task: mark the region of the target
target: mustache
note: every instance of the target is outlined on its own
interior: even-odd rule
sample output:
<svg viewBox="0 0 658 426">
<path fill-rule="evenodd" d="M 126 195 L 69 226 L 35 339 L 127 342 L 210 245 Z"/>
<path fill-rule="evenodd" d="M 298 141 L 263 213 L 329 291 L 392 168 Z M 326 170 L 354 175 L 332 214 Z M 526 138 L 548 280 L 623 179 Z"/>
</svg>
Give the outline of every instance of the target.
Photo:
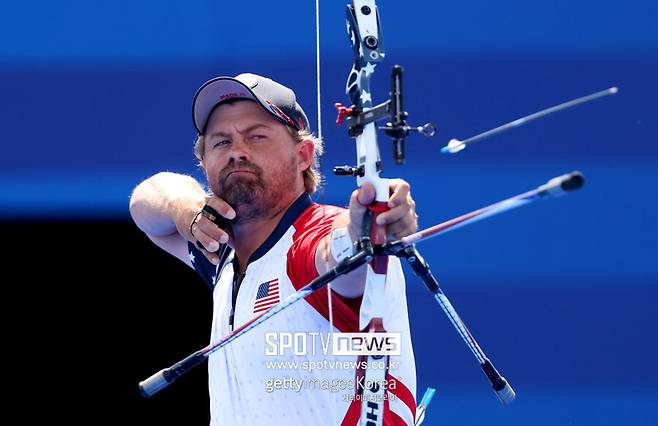
<svg viewBox="0 0 658 426">
<path fill-rule="evenodd" d="M 220 171 L 219 176 L 221 182 L 225 181 L 225 180 L 233 171 L 240 170 L 246 170 L 255 174 L 259 177 L 263 174 L 261 168 L 256 165 L 255 164 L 243 161 L 244 162 L 239 162 L 230 164 L 226 167 Z"/>
</svg>

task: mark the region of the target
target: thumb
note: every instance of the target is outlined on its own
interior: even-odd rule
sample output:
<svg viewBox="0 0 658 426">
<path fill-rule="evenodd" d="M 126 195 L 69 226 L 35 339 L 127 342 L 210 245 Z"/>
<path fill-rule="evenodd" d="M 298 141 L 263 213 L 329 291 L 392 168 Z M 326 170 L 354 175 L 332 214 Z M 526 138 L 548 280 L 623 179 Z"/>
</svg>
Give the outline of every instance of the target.
<svg viewBox="0 0 658 426">
<path fill-rule="evenodd" d="M 359 190 L 357 194 L 357 200 L 360 205 L 366 206 L 370 204 L 374 201 L 376 194 L 375 188 L 373 184 L 369 182 L 364 182 Z"/>
<path fill-rule="evenodd" d="M 367 209 L 367 207 L 375 198 L 376 191 L 371 182 L 365 182 L 359 190 L 354 190 L 351 197 L 349 208 L 350 222 L 349 231 L 353 241 L 356 241 L 362 233 L 361 225 L 363 217 Z"/>
</svg>

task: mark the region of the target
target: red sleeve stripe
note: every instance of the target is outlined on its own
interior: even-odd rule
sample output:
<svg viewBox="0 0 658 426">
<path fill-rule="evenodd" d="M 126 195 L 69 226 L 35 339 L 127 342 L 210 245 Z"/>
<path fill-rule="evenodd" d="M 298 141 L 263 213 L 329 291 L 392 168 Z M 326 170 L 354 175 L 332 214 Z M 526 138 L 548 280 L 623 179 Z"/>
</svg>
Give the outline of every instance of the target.
<svg viewBox="0 0 658 426">
<path fill-rule="evenodd" d="M 303 212 L 293 224 L 295 231 L 293 238 L 293 244 L 288 252 L 287 273 L 294 287 L 297 291 L 318 276 L 315 264 L 315 254 L 320 241 L 331 232 L 333 221 L 344 210 L 336 207 L 314 204 Z M 342 332 L 359 332 L 359 327 L 358 315 L 360 303 L 360 299 L 351 300 L 345 299 L 334 293 L 332 298 L 334 326 Z M 329 319 L 326 287 L 306 297 L 305 301 L 326 319 Z"/>
<path fill-rule="evenodd" d="M 399 380 L 390 374 L 388 375 L 389 383 L 395 383 L 395 387 L 391 385 L 388 391 L 404 403 L 408 407 L 412 414 L 412 417 L 415 418 L 416 409 L 416 405 L 415 398 L 411 391 Z"/>
<path fill-rule="evenodd" d="M 361 406 L 361 401 L 353 400 L 350 405 L 341 423 L 341 426 L 357 426 L 359 421 Z M 408 424 L 396 413 L 390 410 L 389 401 L 385 399 L 384 404 L 384 426 L 413 426 L 413 424 Z M 412 413 L 415 419 L 415 407 Z"/>
</svg>

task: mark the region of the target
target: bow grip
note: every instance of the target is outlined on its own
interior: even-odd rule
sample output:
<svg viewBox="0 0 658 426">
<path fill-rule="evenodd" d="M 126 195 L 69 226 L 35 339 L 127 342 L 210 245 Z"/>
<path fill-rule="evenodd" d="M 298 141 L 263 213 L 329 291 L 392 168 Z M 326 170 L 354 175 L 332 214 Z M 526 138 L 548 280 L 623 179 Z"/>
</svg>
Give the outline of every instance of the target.
<svg viewBox="0 0 658 426">
<path fill-rule="evenodd" d="M 376 245 L 381 245 L 386 243 L 387 237 L 386 225 L 377 225 L 376 218 L 382 213 L 389 210 L 388 203 L 380 201 L 375 201 L 367 206 L 371 213 L 371 224 L 370 235 L 372 243 Z M 388 258 L 385 256 L 376 256 L 371 263 L 374 272 L 380 274 L 386 274 L 387 270 Z"/>
</svg>

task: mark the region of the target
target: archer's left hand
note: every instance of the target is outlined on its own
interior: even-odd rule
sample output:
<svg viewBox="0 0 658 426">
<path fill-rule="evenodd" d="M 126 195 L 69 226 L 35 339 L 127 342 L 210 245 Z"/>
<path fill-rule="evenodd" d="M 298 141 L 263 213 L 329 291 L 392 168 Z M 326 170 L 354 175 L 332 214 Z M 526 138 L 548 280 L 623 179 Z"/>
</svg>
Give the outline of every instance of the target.
<svg viewBox="0 0 658 426">
<path fill-rule="evenodd" d="M 395 240 L 411 234 L 417 231 L 418 227 L 418 216 L 415 209 L 415 203 L 410 193 L 410 184 L 401 179 L 389 179 L 389 186 L 390 196 L 388 200 L 388 204 L 389 210 L 380 214 L 377 218 L 377 224 L 386 226 L 388 240 Z M 375 188 L 371 183 L 365 182 L 360 189 L 354 191 L 351 197 L 349 206 L 350 222 L 349 229 L 350 235 L 353 241 L 357 241 L 361 234 L 362 220 L 368 204 L 372 203 L 375 198 Z"/>
</svg>

